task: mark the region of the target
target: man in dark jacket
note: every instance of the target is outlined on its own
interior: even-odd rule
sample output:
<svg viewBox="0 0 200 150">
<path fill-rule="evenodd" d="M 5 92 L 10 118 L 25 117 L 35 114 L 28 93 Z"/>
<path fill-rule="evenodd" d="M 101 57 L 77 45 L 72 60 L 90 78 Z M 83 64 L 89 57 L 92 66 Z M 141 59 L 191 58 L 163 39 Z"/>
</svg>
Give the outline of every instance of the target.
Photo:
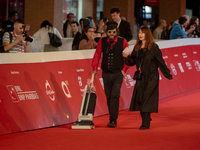
<svg viewBox="0 0 200 150">
<path fill-rule="evenodd" d="M 106 31 L 107 37 L 101 38 L 99 41 L 92 61 L 93 73 L 96 74 L 99 62 L 100 57 L 101 59 L 101 55 L 103 52 L 102 59 L 101 67 L 103 71 L 102 75 L 104 86 L 105 96 L 106 94 L 108 108 L 110 117 L 110 122 L 106 125 L 109 127 L 114 127 L 117 125 L 117 121 L 119 108 L 119 103 L 120 91 L 123 80 L 123 77 L 125 73 L 128 68 L 129 67 L 125 65 L 124 60 L 122 55 L 122 51 L 128 46 L 127 40 L 123 38 L 116 35 L 118 35 L 117 23 L 113 21 L 109 21 L 106 25 L 107 25 L 107 27 Z"/>
<path fill-rule="evenodd" d="M 117 8 L 112 8 L 110 12 L 113 22 L 114 21 L 118 23 L 117 29 L 118 27 L 120 32 L 119 35 L 120 36 L 124 38 L 128 41 L 130 41 L 132 38 L 132 32 L 130 28 L 130 23 L 126 21 L 121 19 L 120 16 L 120 10 Z"/>
<path fill-rule="evenodd" d="M 78 50 L 79 49 L 79 45 L 81 33 L 78 31 L 79 27 L 79 23 L 76 21 L 72 21 L 71 24 L 71 28 L 74 35 L 74 38 L 72 44 L 72 50 Z"/>
<path fill-rule="evenodd" d="M 71 22 L 74 21 L 74 14 L 73 13 L 69 13 L 67 16 L 67 20 L 65 22 L 63 26 L 63 34 L 65 38 L 68 37 L 68 38 L 73 37 L 73 34 L 71 28 Z"/>
</svg>

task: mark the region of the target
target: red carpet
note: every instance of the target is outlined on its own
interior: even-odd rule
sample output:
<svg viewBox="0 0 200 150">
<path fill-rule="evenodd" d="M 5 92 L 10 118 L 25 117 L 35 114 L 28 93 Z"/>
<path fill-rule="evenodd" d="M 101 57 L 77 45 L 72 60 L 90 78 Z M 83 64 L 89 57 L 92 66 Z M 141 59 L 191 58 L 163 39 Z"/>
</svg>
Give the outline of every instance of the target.
<svg viewBox="0 0 200 150">
<path fill-rule="evenodd" d="M 50 128 L 4 135 L 0 136 L 0 150 L 76 150 L 80 149 L 87 150 L 132 150 L 181 150 L 200 150 L 200 89 L 196 90 L 160 100 L 159 113 L 155 114 L 152 114 L 152 122 L 149 130 L 142 131 L 138 129 L 141 124 L 141 120 L 139 112 L 130 112 L 127 110 L 119 112 L 118 126 L 115 128 L 110 128 L 106 127 L 108 120 L 108 115 L 94 118 L 95 128 L 94 130 L 71 130 L 71 124 Z"/>
</svg>

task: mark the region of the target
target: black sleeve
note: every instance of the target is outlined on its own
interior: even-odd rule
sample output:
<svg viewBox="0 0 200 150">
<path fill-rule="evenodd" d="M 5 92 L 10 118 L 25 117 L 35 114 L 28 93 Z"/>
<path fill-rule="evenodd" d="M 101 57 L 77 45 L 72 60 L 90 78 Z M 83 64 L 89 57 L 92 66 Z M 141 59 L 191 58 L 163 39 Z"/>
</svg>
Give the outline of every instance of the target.
<svg viewBox="0 0 200 150">
<path fill-rule="evenodd" d="M 157 45 L 152 49 L 155 49 L 155 57 L 157 64 L 161 71 L 164 76 L 170 80 L 173 78 L 170 72 L 170 71 L 167 66 L 162 56 L 162 53 L 158 46 Z"/>
<path fill-rule="evenodd" d="M 134 50 L 133 50 L 130 57 L 129 55 L 125 60 L 125 64 L 129 66 L 134 66 L 136 63 L 136 54 Z"/>
<path fill-rule="evenodd" d="M 66 36 L 67 24 L 67 20 L 63 25 L 63 33 L 65 39 Z"/>
<path fill-rule="evenodd" d="M 125 38 L 127 41 L 128 43 L 132 38 L 132 32 L 130 27 L 130 23 L 128 21 L 126 24 L 126 34 L 125 32 L 126 38 Z"/>
<path fill-rule="evenodd" d="M 6 24 L 6 22 L 3 22 L 2 27 L 2 29 L 6 30 L 7 29 Z"/>
</svg>

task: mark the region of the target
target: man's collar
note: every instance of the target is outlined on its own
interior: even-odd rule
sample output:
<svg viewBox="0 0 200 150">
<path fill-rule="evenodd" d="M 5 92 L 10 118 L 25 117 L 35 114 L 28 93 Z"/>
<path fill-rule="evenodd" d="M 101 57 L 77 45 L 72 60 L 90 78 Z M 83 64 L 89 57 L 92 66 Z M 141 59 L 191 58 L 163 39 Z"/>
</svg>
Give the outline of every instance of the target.
<svg viewBox="0 0 200 150">
<path fill-rule="evenodd" d="M 117 42 L 118 38 L 118 36 L 116 36 L 116 37 L 113 41 L 115 44 Z M 110 40 L 107 36 L 107 42 L 110 43 Z"/>
<path fill-rule="evenodd" d="M 117 29 L 118 28 L 119 28 L 121 21 L 121 17 L 120 20 L 118 23 Z"/>
</svg>

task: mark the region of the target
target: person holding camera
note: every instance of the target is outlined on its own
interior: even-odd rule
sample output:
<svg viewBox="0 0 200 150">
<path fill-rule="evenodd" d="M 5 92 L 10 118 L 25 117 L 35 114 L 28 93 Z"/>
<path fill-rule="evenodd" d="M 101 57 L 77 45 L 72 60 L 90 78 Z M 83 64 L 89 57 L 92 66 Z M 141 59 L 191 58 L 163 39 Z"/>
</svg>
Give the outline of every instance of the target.
<svg viewBox="0 0 200 150">
<path fill-rule="evenodd" d="M 131 54 L 132 55 L 129 55 L 125 53 L 123 53 L 123 57 L 125 58 L 125 62 L 127 66 L 132 66 L 136 65 L 136 67 L 137 71 L 135 73 L 133 78 L 137 81 L 136 82 L 133 93 L 130 107 L 129 111 L 140 111 L 140 114 L 142 118 L 142 124 L 140 127 L 141 130 L 145 129 L 149 129 L 150 125 L 151 117 L 151 113 L 157 113 L 158 111 L 159 87 L 159 77 L 158 66 L 161 71 L 163 75 L 171 81 L 173 77 L 172 76 L 170 72 L 170 71 L 166 65 L 164 59 L 163 61 L 162 53 L 157 44 L 155 44 L 151 31 L 148 27 L 141 27 L 138 32 L 137 41 L 135 46 Z"/>
<path fill-rule="evenodd" d="M 3 43 L 4 49 L 5 51 L 9 51 L 11 53 L 19 53 L 30 52 L 29 48 L 29 44 L 27 40 L 25 41 L 26 38 L 23 26 L 24 24 L 22 20 L 18 19 L 14 22 L 14 29 L 11 33 L 10 35 L 7 31 L 3 36 Z M 12 35 L 12 37 L 9 36 Z M 12 39 L 12 41 L 9 40 Z"/>
</svg>

